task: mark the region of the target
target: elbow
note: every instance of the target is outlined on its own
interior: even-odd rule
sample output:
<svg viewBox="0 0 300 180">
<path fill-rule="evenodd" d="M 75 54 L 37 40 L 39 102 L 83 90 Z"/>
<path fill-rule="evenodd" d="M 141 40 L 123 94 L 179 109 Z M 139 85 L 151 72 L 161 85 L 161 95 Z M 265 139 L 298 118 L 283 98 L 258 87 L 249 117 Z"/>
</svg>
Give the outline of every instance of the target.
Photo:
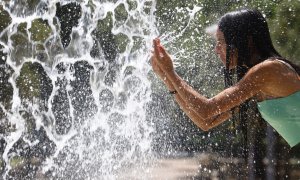
<svg viewBox="0 0 300 180">
<path fill-rule="evenodd" d="M 197 108 L 196 112 L 197 111 L 199 115 L 200 116 L 204 119 L 210 119 L 215 116 L 219 114 L 220 114 L 219 108 L 216 105 L 209 101 L 205 107 L 197 107 Z M 207 125 L 210 130 L 212 128 L 208 126 L 210 125 Z"/>
<path fill-rule="evenodd" d="M 200 118 L 204 120 L 204 121 L 211 118 L 212 117 L 212 113 L 211 112 L 208 108 L 202 108 L 204 109 L 197 108 L 195 112 L 197 113 L 199 117 L 202 117 Z M 207 124 L 206 126 L 208 126 Z"/>
<path fill-rule="evenodd" d="M 202 123 L 202 127 L 201 128 L 202 130 L 207 132 L 208 131 L 215 127 L 217 124 L 214 123 L 215 119 L 216 118 L 218 118 L 216 117 L 212 119 L 211 118 L 209 119 L 204 120 L 204 123 Z"/>
<path fill-rule="evenodd" d="M 210 113 L 206 112 L 202 112 L 204 113 L 201 113 L 201 117 L 206 120 L 206 119 L 210 119 L 211 117 Z"/>
<path fill-rule="evenodd" d="M 201 130 L 206 132 L 210 130 L 212 127 L 208 125 L 204 125 L 200 127 Z"/>
<path fill-rule="evenodd" d="M 203 131 L 209 131 L 211 128 L 208 124 L 203 121 L 203 119 L 198 120 L 200 119 L 191 119 L 197 127 L 201 129 Z"/>
</svg>

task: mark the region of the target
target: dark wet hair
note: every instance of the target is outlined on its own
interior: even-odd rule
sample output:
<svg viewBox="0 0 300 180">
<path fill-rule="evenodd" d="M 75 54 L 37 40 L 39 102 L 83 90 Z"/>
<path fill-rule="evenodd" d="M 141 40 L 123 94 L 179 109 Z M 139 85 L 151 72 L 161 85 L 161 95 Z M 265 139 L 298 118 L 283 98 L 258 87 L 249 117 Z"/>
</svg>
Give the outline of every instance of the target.
<svg viewBox="0 0 300 180">
<path fill-rule="evenodd" d="M 237 80 L 240 80 L 250 68 L 263 61 L 267 59 L 280 59 L 287 62 L 292 65 L 296 71 L 300 74 L 300 68 L 291 62 L 282 57 L 276 50 L 273 46 L 269 31 L 268 25 L 266 20 L 263 16 L 258 10 L 252 9 L 244 9 L 228 13 L 221 17 L 218 26 L 219 28 L 224 34 L 225 41 L 227 46 L 226 49 L 226 55 L 225 78 L 225 83 L 226 87 L 231 86 L 232 84 L 232 75 L 235 73 L 229 70 L 230 55 L 233 49 L 237 50 L 238 54 L 238 59 L 236 71 L 237 76 Z M 259 56 L 257 59 L 251 58 L 254 48 Z"/>
</svg>

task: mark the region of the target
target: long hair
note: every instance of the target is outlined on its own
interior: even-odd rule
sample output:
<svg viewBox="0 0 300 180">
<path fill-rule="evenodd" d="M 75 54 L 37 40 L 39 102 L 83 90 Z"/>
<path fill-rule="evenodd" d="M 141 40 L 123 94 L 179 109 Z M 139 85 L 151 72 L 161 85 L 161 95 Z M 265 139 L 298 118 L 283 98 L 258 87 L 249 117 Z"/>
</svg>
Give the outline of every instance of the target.
<svg viewBox="0 0 300 180">
<path fill-rule="evenodd" d="M 262 62 L 267 59 L 280 59 L 288 63 L 300 74 L 300 68 L 296 65 L 282 57 L 276 50 L 273 45 L 270 35 L 269 30 L 266 19 L 263 16 L 258 10 L 248 9 L 240 10 L 228 13 L 222 16 L 218 24 L 219 30 L 223 32 L 225 40 L 226 46 L 226 63 L 224 71 L 225 86 L 226 88 L 231 86 L 234 84 L 234 80 L 239 81 L 246 74 L 249 69 L 257 64 Z M 240 129 L 244 135 L 244 139 L 247 143 L 247 119 L 249 118 L 246 111 L 250 108 L 255 108 L 249 100 L 239 105 L 238 121 L 240 121 L 239 125 Z M 229 69 L 230 61 L 230 56 L 233 51 L 237 51 L 238 56 L 237 63 L 237 67 L 233 70 Z M 259 57 L 252 58 L 254 50 Z M 236 121 L 237 119 L 232 120 Z"/>
<path fill-rule="evenodd" d="M 226 50 L 225 83 L 232 81 L 232 77 L 233 73 L 229 71 L 230 55 L 233 50 L 237 50 L 238 54 L 238 62 L 236 70 L 237 80 L 240 80 L 250 68 L 263 61 L 267 59 L 280 59 L 288 63 L 300 74 L 300 67 L 291 62 L 284 58 L 277 52 L 272 43 L 267 22 L 263 16 L 258 10 L 250 9 L 245 9 L 241 10 L 228 13 L 222 16 L 218 24 L 219 29 L 223 32 L 226 44 L 227 45 Z M 251 58 L 254 48 L 259 56 L 258 58 Z M 226 84 L 226 86 L 230 86 L 233 84 Z"/>
</svg>

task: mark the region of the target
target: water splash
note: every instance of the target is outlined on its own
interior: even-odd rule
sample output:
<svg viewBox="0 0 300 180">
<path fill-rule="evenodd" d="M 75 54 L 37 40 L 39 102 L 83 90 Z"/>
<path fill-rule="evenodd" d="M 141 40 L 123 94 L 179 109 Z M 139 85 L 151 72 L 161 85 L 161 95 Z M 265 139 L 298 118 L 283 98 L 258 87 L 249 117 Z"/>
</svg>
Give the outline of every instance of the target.
<svg viewBox="0 0 300 180">
<path fill-rule="evenodd" d="M 29 1 L 15 0 L 1 2 L 1 12 L 7 22 L 0 35 L 0 45 L 2 52 L 1 69 L 5 69 L 1 82 L 6 84 L 5 91 L 10 92 L 12 96 L 1 95 L 1 118 L 4 128 L 1 145 L 4 149 L 2 153 L 2 175 L 3 179 L 16 178 L 37 178 L 45 177 L 62 179 L 66 177 L 74 179 L 116 178 L 118 170 L 122 167 L 138 163 L 145 163 L 151 156 L 151 134 L 154 130 L 151 124 L 146 117 L 146 107 L 150 99 L 151 90 L 148 75 L 150 68 L 148 61 L 153 37 L 158 35 L 153 14 L 155 10 L 155 2 L 147 0 L 86 1 L 61 1 L 35 0 Z"/>
</svg>

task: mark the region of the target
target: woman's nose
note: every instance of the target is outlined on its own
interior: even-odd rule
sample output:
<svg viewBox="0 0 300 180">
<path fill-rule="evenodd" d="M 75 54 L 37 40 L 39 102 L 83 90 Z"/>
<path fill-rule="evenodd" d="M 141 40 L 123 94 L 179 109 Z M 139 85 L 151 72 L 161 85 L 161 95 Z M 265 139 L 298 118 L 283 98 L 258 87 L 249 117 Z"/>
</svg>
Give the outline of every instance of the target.
<svg viewBox="0 0 300 180">
<path fill-rule="evenodd" d="M 220 47 L 217 45 L 215 45 L 214 49 L 216 54 L 220 54 Z"/>
</svg>

